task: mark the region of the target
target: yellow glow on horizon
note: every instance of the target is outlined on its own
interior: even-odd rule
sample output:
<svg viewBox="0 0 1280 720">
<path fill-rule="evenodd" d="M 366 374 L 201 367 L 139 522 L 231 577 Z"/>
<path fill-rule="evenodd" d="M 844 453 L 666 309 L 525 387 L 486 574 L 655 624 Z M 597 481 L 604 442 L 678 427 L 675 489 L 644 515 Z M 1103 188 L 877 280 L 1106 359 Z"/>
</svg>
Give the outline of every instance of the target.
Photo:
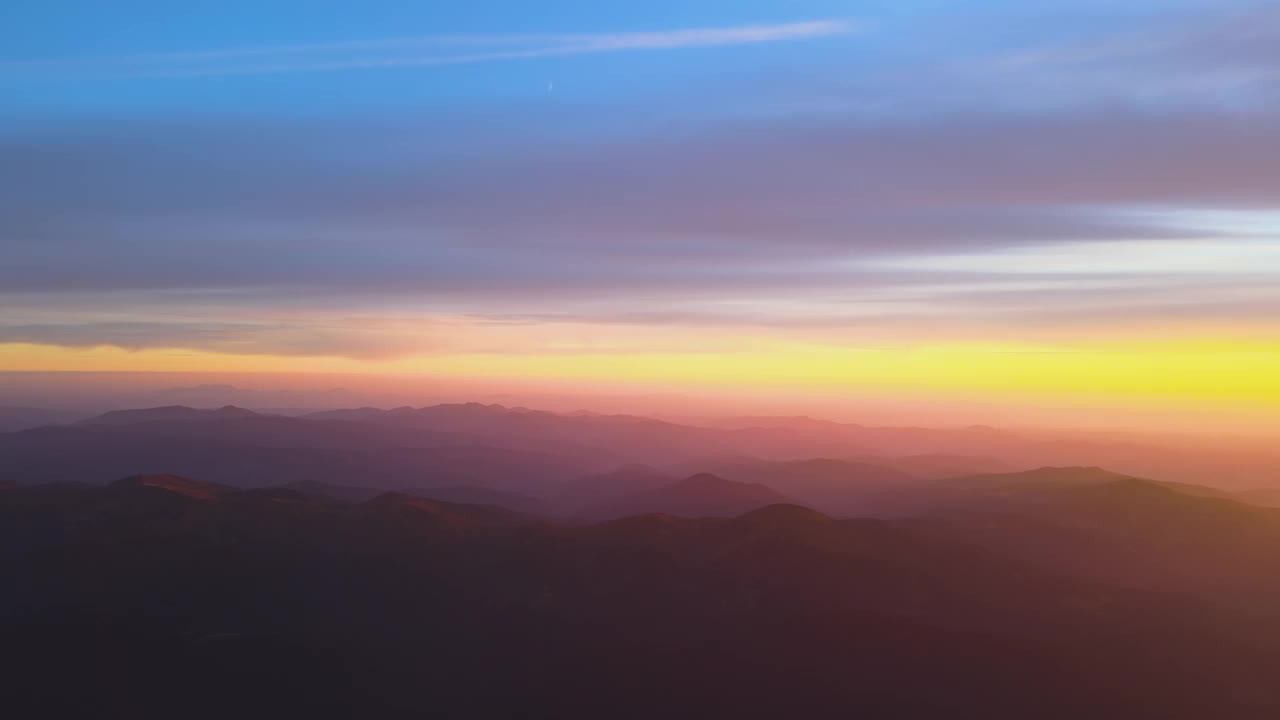
<svg viewBox="0 0 1280 720">
<path fill-rule="evenodd" d="M 1192 401 L 1219 401 L 1280 406 L 1280 343 L 1181 340 L 1143 343 L 1111 343 L 1063 348 L 1015 345 L 950 343 L 918 347 L 859 349 L 795 343 L 770 343 L 753 352 L 497 353 L 435 354 L 376 360 L 329 357 L 295 357 L 227 354 L 181 349 L 126 350 L 113 347 L 77 348 L 23 344 L 0 345 L 0 371 L 223 372 L 408 374 L 458 378 L 516 378 L 564 381 L 642 383 L 719 388 L 779 388 L 938 392 L 1010 398 L 1084 395 L 1128 401 L 1144 398 Z"/>
<path fill-rule="evenodd" d="M 262 355 L 242 355 L 178 348 L 129 350 L 113 346 L 100 346 L 85 348 L 18 343 L 0 344 L 0 371 L 53 372 L 345 372 L 371 372 L 371 368 L 365 363 L 345 358 L 317 357 L 293 357 Z"/>
</svg>

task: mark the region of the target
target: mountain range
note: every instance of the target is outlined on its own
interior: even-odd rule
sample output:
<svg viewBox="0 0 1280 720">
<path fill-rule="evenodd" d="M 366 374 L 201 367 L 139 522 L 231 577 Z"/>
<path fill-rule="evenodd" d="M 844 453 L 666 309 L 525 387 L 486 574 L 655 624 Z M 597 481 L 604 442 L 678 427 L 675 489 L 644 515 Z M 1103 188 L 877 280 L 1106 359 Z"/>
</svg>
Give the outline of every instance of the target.
<svg viewBox="0 0 1280 720">
<path fill-rule="evenodd" d="M 699 473 L 711 473 L 731 482 L 762 485 L 783 497 L 838 517 L 914 515 L 964 503 L 977 496 L 1010 495 L 976 478 L 960 488 L 958 478 L 999 477 L 1040 467 L 1042 439 L 981 427 L 955 429 L 878 428 L 803 418 L 735 418 L 718 427 L 688 425 L 634 416 L 552 412 L 471 403 L 385 410 L 368 408 L 312 413 L 301 417 L 267 414 L 233 406 L 209 409 L 174 406 L 115 411 L 75 422 L 0 434 L 0 480 L 23 484 L 69 482 L 102 483 L 133 474 L 172 473 L 246 488 L 307 483 L 368 491 L 398 490 L 440 499 L 496 504 L 553 518 L 601 518 L 647 504 L 628 495 L 654 491 Z M 1132 451 L 1131 444 L 1076 444 L 1081 460 L 1102 454 L 1118 463 L 1104 466 L 1120 475 L 1157 478 L 1260 504 L 1273 504 L 1268 484 L 1233 487 L 1239 477 L 1206 470 L 1191 477 L 1197 465 L 1171 451 Z M 1159 456 L 1177 461 L 1177 473 L 1136 473 L 1126 468 L 1161 464 L 1140 459 Z M 1042 456 L 1084 465 L 1062 449 L 1063 441 Z M 744 510 L 725 493 L 718 515 Z M 673 500 L 654 509 L 692 512 Z M 904 455 L 885 454 L 894 448 L 920 451 Z"/>
<path fill-rule="evenodd" d="M 586 525 L 552 522 L 502 508 L 444 502 L 396 492 L 343 501 L 321 487 L 238 488 L 170 475 L 134 476 L 100 486 L 28 485 L 0 489 L 0 546 L 11 588 L 0 599 L 0 653 L 9 669 L 6 707 L 21 717 L 135 716 L 463 717 L 809 717 L 928 718 L 979 711 L 984 718 L 1268 719 L 1280 711 L 1274 676 L 1280 669 L 1280 592 L 1267 563 L 1280 549 L 1280 512 L 1087 470 L 1041 473 L 1037 502 L 897 520 L 839 519 L 793 504 L 771 504 L 731 517 L 693 519 L 653 513 Z M 752 488 L 711 476 L 694 476 L 672 491 Z"/>
<path fill-rule="evenodd" d="M 356 717 L 808 717 L 931 718 L 979 708 L 989 718 L 1272 718 L 1279 712 L 1280 580 L 1269 568 L 1280 550 L 1280 515 L 1266 486 L 1242 491 L 1214 476 L 1145 476 L 1094 464 L 1027 466 L 1038 441 L 989 427 L 948 430 L 869 428 L 804 418 L 738 418 L 717 427 L 634 417 L 462 404 L 388 410 L 364 408 L 291 417 L 238 408 L 144 407 L 0 435 L 0 552 L 11 588 L 0 597 L 0 641 L 17 716 L 227 717 L 251 706 L 261 716 Z"/>
</svg>

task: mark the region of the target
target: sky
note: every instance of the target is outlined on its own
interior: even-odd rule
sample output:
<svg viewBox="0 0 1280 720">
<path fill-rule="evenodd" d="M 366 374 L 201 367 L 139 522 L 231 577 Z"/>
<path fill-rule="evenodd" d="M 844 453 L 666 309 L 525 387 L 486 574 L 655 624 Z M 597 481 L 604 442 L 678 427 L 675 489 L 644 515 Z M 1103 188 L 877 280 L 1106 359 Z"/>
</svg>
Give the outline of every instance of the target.
<svg viewBox="0 0 1280 720">
<path fill-rule="evenodd" d="M 63 2 L 0 5 L 0 371 L 344 374 L 468 381 L 500 379 L 602 387 L 826 398 L 933 399 L 1055 413 L 1061 407 L 1089 408 L 1069 421 L 1102 425 L 1168 420 L 1236 429 L 1280 422 L 1280 6 L 1243 0 L 845 1 L 467 2 Z"/>
</svg>

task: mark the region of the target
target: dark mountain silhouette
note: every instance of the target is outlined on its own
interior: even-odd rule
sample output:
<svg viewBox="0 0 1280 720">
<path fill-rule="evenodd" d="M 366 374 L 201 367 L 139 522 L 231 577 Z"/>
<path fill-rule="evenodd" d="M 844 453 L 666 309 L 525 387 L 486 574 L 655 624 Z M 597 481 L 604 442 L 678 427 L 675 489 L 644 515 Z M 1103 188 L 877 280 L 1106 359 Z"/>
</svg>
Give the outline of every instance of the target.
<svg viewBox="0 0 1280 720">
<path fill-rule="evenodd" d="M 1015 473 L 984 474 L 941 480 L 928 486 L 916 496 L 929 507 L 966 507 L 993 508 L 1031 504 L 1060 499 L 1060 491 L 1081 488 L 1108 486 L 1139 479 L 1098 467 L 1044 467 Z M 1181 483 L 1166 483 L 1141 479 L 1142 484 L 1163 487 L 1183 496 L 1228 497 L 1230 494 L 1207 487 Z"/>
<path fill-rule="evenodd" d="M 496 506 L 511 510 L 536 514 L 542 510 L 542 503 L 534 498 L 481 487 L 465 486 L 417 487 L 408 487 L 397 490 L 399 494 L 452 503 Z M 311 480 L 290 483 L 280 487 L 299 492 L 305 495 L 355 503 L 367 501 L 384 494 L 385 490 L 373 487 L 335 485 Z"/>
<path fill-rule="evenodd" d="M 1138 433 L 1111 433 L 1057 430 L 1015 431 L 979 426 L 952 428 L 878 427 L 801 417 L 749 417 L 709 423 L 721 429 L 783 431 L 807 442 L 807 452 L 791 453 L 791 457 L 845 457 L 890 466 L 921 477 L 938 477 L 1007 471 L 1044 466 L 1084 465 L 1105 467 L 1128 475 L 1238 489 L 1272 485 L 1280 475 L 1280 454 L 1271 443 L 1242 439 L 1213 441 L 1202 436 L 1166 436 Z M 917 461 L 917 465 L 889 463 L 882 458 L 912 456 L 981 456 L 1001 464 L 982 467 L 932 468 L 929 460 Z M 770 455 L 745 448 L 740 452 L 765 457 Z"/>
<path fill-rule="evenodd" d="M 635 493 L 658 489 L 673 484 L 679 477 L 646 465 L 626 464 L 610 472 L 595 474 L 568 481 L 560 487 L 551 504 L 563 514 L 573 515 L 595 507 L 618 501 L 622 498 Z"/>
<path fill-rule="evenodd" d="M 259 413 L 230 405 L 211 410 L 199 409 L 176 405 L 141 409 L 121 410 L 111 411 L 83 420 L 78 424 L 87 425 L 125 425 L 163 422 L 167 423 L 219 419 L 236 419 L 262 417 Z"/>
<path fill-rule="evenodd" d="M 313 480 L 303 480 L 289 483 L 278 487 L 298 492 L 306 496 L 331 499 L 351 503 L 365 502 L 385 493 L 383 489 L 359 486 L 336 485 Z"/>
<path fill-rule="evenodd" d="M 593 519 L 605 519 L 657 513 L 689 518 L 712 517 L 730 517 L 773 504 L 791 502 L 786 496 L 763 485 L 731 481 L 708 473 L 700 473 L 662 487 L 634 492 L 582 512 L 581 517 Z"/>
<path fill-rule="evenodd" d="M 1158 592 L 1138 576 L 1123 583 L 1083 577 L 1067 559 L 1024 552 L 1054 536 L 1143 538 L 1168 550 L 1167 523 L 1189 527 L 1196 542 L 1227 532 L 1234 539 L 1211 552 L 1229 552 L 1266 541 L 1278 523 L 1269 511 L 1133 480 L 1057 486 L 1050 501 L 1003 529 L 999 542 L 981 543 L 970 515 L 905 521 L 839 520 L 796 505 L 770 505 L 730 519 L 687 519 L 651 514 L 588 527 L 540 523 L 507 511 L 387 493 L 359 504 L 316 499 L 289 489 L 242 490 L 153 475 L 95 487 L 19 487 L 0 492 L 0 552 L 10 584 L 0 601 L 0 658 L 7 668 L 6 710 L 24 717 L 292 716 L 323 717 L 804 717 L 931 718 L 954 714 L 1001 718 L 1197 720 L 1207 717 L 1260 720 L 1280 711 L 1280 644 L 1272 640 L 1278 605 L 1259 601 L 1246 615 L 1207 584 L 1190 594 Z"/>
<path fill-rule="evenodd" d="M 745 528 L 752 534 L 777 533 L 826 533 L 837 521 L 830 517 L 809 508 L 789 503 L 780 503 L 766 506 L 741 515 L 734 520 L 733 526 Z"/>
<path fill-rule="evenodd" d="M 1187 441 L 1165 447 L 1116 437 L 1065 433 L 1019 433 L 979 427 L 945 429 L 873 427 L 803 418 L 753 418 L 734 427 L 692 426 L 628 415 L 568 414 L 474 403 L 388 409 L 364 408 L 314 413 L 304 418 L 265 415 L 234 407 L 206 410 L 177 406 L 107 413 L 75 427 L 83 430 L 108 428 L 160 438 L 229 442 L 260 447 L 315 448 L 325 450 L 475 446 L 542 454 L 576 462 L 581 469 L 558 480 L 605 471 L 628 462 L 687 468 L 690 461 L 708 457 L 747 456 L 774 461 L 833 457 L 893 469 L 926 479 L 1049 465 L 1099 465 L 1130 475 L 1221 487 L 1260 487 L 1272 482 L 1280 471 L 1280 456 L 1252 445 L 1201 447 Z M 202 468 L 110 467 L 113 474 L 170 470 L 210 477 Z M 73 438 L 66 449 L 48 446 L 48 453 L 61 456 L 79 451 Z M 446 478 L 436 484 L 470 484 Z M 245 475 L 239 472 L 223 476 L 229 481 Z"/>
<path fill-rule="evenodd" d="M 731 480 L 767 485 L 785 496 L 839 517 L 908 515 L 962 504 L 981 495 L 983 504 L 1000 495 L 1008 502 L 1035 494 L 1029 490 L 1003 489 L 970 473 L 967 483 L 951 478 L 933 485 L 919 483 L 946 471 L 998 463 L 983 457 L 936 454 L 862 460 L 824 459 L 801 455 L 777 461 L 744 457 L 742 450 L 784 456 L 835 443 L 843 454 L 867 438 L 919 437 L 917 429 L 873 428 L 805 419 L 801 424 L 836 433 L 815 442 L 791 427 L 730 430 L 693 427 L 629 416 L 552 413 L 490 405 L 464 404 L 387 410 L 369 408 L 318 413 L 307 419 L 266 415 L 234 407 L 206 410 L 177 406 L 107 413 L 74 426 L 46 427 L 0 435 L 0 470 L 9 481 L 22 483 L 101 482 L 132 474 L 171 473 L 248 487 L 265 487 L 306 481 L 435 495 L 440 498 L 506 505 L 522 511 L 571 516 L 673 480 L 662 470 L 602 472 L 627 457 L 640 457 L 691 472 L 709 471 Z M 970 437 L 982 443 L 1008 441 L 1008 434 L 978 428 L 931 433 L 936 438 Z M 1046 481 L 1029 475 L 1016 478 L 1015 486 L 1033 488 Z M 737 459 L 703 461 L 709 451 Z M 1219 491 L 1186 487 L 1182 490 L 1211 494 Z M 902 470 L 914 466 L 921 476 Z"/>
<path fill-rule="evenodd" d="M 390 424 L 340 420 L 317 420 L 264 414 L 233 407 L 210 410 L 178 406 L 109 412 L 79 423 L 76 427 L 103 430 L 110 428 L 122 433 L 134 433 L 155 438 L 201 438 L 274 447 L 310 447 L 326 449 L 350 449 L 467 446 L 485 445 L 480 436 L 445 430 L 438 431 L 414 427 L 400 427 Z M 522 449 L 517 444 L 498 446 Z"/>
<path fill-rule="evenodd" d="M 426 430 L 458 432 L 472 434 L 494 444 L 523 443 L 545 448 L 568 447 L 589 447 L 608 453 L 619 462 L 643 462 L 655 456 L 678 457 L 708 452 L 708 448 L 729 448 L 746 441 L 729 432 L 680 425 L 653 419 L 626 415 L 565 415 L 543 411 L 475 403 L 441 405 L 419 408 L 399 408 L 384 411 L 368 408 L 317 413 L 306 416 L 311 419 L 339 419 Z"/>
<path fill-rule="evenodd" d="M 111 488 L 118 492 L 147 493 L 166 493 L 179 495 L 186 498 L 205 500 L 213 500 L 224 496 L 231 492 L 231 488 L 213 483 L 193 480 L 171 474 L 159 474 L 155 475 L 138 475 L 122 479 L 112 484 Z"/>
<path fill-rule="evenodd" d="M 567 415 L 494 405 L 462 404 L 385 411 L 368 408 L 313 416 L 346 418 L 395 425 L 474 433 L 487 439 L 485 444 L 532 443 L 526 447 L 559 453 L 558 446 L 590 447 L 609 453 L 616 462 L 655 463 L 658 456 L 668 465 L 704 457 L 746 455 L 774 461 L 819 457 L 848 458 L 892 467 L 920 477 L 939 477 L 996 472 L 1044 466 L 1097 465 L 1130 475 L 1197 484 L 1209 482 L 1216 486 L 1254 487 L 1273 483 L 1280 474 L 1280 454 L 1257 444 L 1214 445 L 1184 438 L 1057 431 L 1013 431 L 980 426 L 954 428 L 878 427 L 801 417 L 748 417 L 694 426 L 624 415 Z M 924 456 L 897 464 L 878 459 Z"/>
<path fill-rule="evenodd" d="M 1239 501 L 1264 507 L 1280 508 L 1280 488 L 1257 488 L 1253 489 L 1241 491 L 1233 495 Z"/>
<path fill-rule="evenodd" d="M 17 483 L 78 482 L 101 483 L 132 474 L 172 473 L 246 487 L 261 487 L 307 481 L 390 489 L 466 485 L 519 494 L 538 493 L 599 466 L 589 459 L 510 448 L 485 446 L 410 430 L 400 432 L 368 424 L 308 421 L 289 418 L 249 417 L 215 420 L 201 415 L 199 420 L 43 428 L 0 435 L 0 466 Z"/>
<path fill-rule="evenodd" d="M 991 492 L 1041 490 L 1109 484 L 1119 480 L 1129 479 L 1128 476 L 1098 467 L 1072 467 L 1043 467 L 1026 471 L 1011 473 L 990 473 L 955 478 L 945 481 L 947 485 L 978 489 Z"/>
<path fill-rule="evenodd" d="M 861 429 L 861 425 L 837 422 L 805 416 L 740 416 L 715 420 L 709 424 L 716 427 L 731 429 L 771 428 L 784 428 L 803 431 L 824 431 L 850 429 Z"/>
<path fill-rule="evenodd" d="M 895 497 L 905 488 L 920 485 L 922 480 L 897 469 L 861 462 L 824 458 L 778 462 L 738 458 L 700 461 L 699 466 L 730 479 L 766 485 L 804 504 L 837 516 L 871 516 L 889 512 L 884 498 Z"/>
<path fill-rule="evenodd" d="M 1208 483 L 1223 489 L 1240 489 L 1272 485 L 1280 475 L 1280 452 L 1247 444 L 1218 446 L 1203 440 L 1176 437 L 1162 438 L 1098 437 L 1094 435 L 1058 437 L 1029 437 L 1026 442 L 991 453 L 1015 465 L 1030 466 L 1054 466 L 1077 465 L 1100 466 L 1131 476 L 1159 478 L 1166 481 L 1199 484 Z"/>
<path fill-rule="evenodd" d="M 545 510 L 543 501 L 526 495 L 473 485 L 451 485 L 447 486 L 410 487 L 400 490 L 404 494 L 451 503 L 494 506 L 526 513 L 541 513 Z"/>
<path fill-rule="evenodd" d="M 66 411 L 43 408 L 0 406 L 0 433 L 14 432 L 27 429 L 70 422 L 77 419 L 76 413 Z"/>
<path fill-rule="evenodd" d="M 969 475 L 1003 473 L 1017 471 L 1009 463 L 991 457 L 933 453 L 895 457 L 869 456 L 848 459 L 871 464 L 891 468 L 915 477 L 927 479 L 939 479 Z"/>
<path fill-rule="evenodd" d="M 385 521 L 403 523 L 417 530 L 460 532 L 482 529 L 502 529 L 515 527 L 535 522 L 531 517 L 492 505 L 475 505 L 446 502 L 403 493 L 392 492 L 382 494 L 360 505 L 360 511 L 374 515 Z"/>
<path fill-rule="evenodd" d="M 1036 489 L 1033 502 L 966 504 L 966 512 L 935 516 L 926 526 L 952 539 L 1098 581 L 1188 594 L 1254 617 L 1268 615 L 1280 598 L 1280 577 L 1264 569 L 1280 550 L 1280 510 L 1258 507 L 1198 492 L 1197 488 L 1121 476 L 1108 478 L 1103 472 L 1090 473 L 1097 482 L 1057 483 Z"/>
</svg>

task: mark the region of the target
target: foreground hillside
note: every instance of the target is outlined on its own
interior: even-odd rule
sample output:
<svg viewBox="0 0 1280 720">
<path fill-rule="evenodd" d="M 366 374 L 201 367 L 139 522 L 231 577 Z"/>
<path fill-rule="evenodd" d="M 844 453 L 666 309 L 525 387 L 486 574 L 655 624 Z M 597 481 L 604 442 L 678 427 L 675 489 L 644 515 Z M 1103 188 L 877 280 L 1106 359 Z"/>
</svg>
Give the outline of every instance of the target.
<svg viewBox="0 0 1280 720">
<path fill-rule="evenodd" d="M 453 504 L 393 492 L 353 502 L 298 488 L 244 490 L 173 476 L 138 476 L 100 487 L 50 486 L 0 489 L 0 548 L 12 589 L 0 599 L 0 629 L 11 707 L 18 717 L 695 717 L 1274 718 L 1280 711 L 1276 589 L 1263 558 L 1280 550 L 1280 514 L 1129 479 L 1063 484 L 1038 491 L 1032 505 L 906 521 L 838 520 L 793 504 L 770 505 L 733 518 L 690 519 L 648 514 L 595 525 L 560 525 L 495 507 Z M 1242 553 L 1259 562 L 1214 569 L 1210 560 Z M 1122 573 L 1157 559 L 1181 572 Z M 1114 555 L 1098 573 L 1087 560 L 1108 547 Z M 1192 545 L 1199 550 L 1183 567 L 1176 559 Z M 1232 603 L 1218 596 L 1225 571 Z"/>
</svg>

